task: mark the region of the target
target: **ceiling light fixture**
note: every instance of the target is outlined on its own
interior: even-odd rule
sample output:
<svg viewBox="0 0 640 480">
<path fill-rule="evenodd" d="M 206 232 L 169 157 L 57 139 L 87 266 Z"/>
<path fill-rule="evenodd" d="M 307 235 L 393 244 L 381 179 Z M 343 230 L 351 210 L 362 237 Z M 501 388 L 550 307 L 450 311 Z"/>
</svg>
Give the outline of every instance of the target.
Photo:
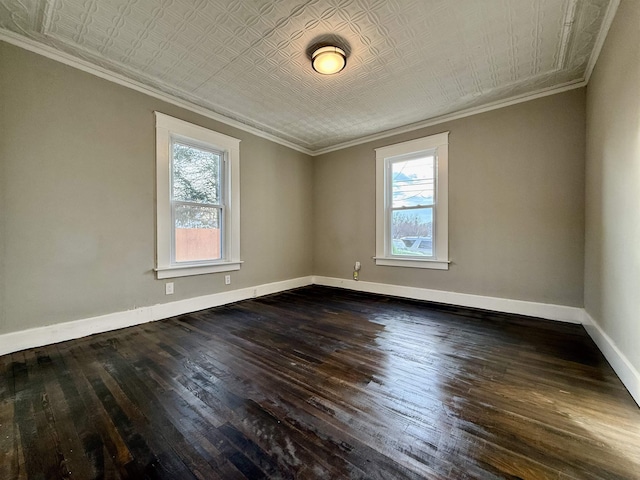
<svg viewBox="0 0 640 480">
<path fill-rule="evenodd" d="M 312 66 L 315 71 L 321 74 L 330 75 L 337 73 L 344 69 L 346 65 L 346 55 L 344 50 L 334 46 L 327 46 L 316 49 L 312 54 Z"/>
</svg>

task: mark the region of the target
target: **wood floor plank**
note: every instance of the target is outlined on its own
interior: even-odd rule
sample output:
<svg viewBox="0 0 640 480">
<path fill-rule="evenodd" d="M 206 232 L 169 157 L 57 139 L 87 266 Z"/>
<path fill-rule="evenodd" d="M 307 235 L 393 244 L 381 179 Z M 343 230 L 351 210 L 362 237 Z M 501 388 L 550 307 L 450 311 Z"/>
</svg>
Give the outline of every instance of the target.
<svg viewBox="0 0 640 480">
<path fill-rule="evenodd" d="M 301 455 L 314 457 L 311 462 L 315 466 L 316 474 L 324 469 L 327 477 L 335 477 L 335 473 L 331 473 L 332 467 L 316 456 L 314 456 L 315 446 L 308 448 L 299 442 L 300 438 L 296 438 L 297 432 L 288 431 L 288 448 L 282 448 L 270 442 L 278 443 L 278 439 L 272 436 L 266 440 L 270 451 L 276 451 L 280 453 L 279 457 L 281 461 L 279 466 L 280 470 L 275 478 L 296 478 L 303 473 L 297 467 L 306 468 L 307 462 L 300 462 L 299 458 Z M 242 395 L 251 394 L 241 389 L 238 395 L 216 389 L 220 398 L 230 398 L 228 417 L 240 423 L 246 422 L 246 418 L 250 416 L 261 418 L 271 425 L 275 423 L 279 426 L 277 430 L 286 429 L 287 426 L 277 419 L 273 422 L 272 416 L 263 412 L 251 399 L 242 399 Z M 258 465 L 262 467 L 269 476 L 274 476 L 273 470 L 274 463 L 271 459 L 272 455 L 263 451 L 258 452 L 256 443 L 245 437 L 242 451 Z M 232 431 L 228 423 L 219 429 L 226 436 L 226 440 L 237 444 L 237 439 L 243 434 L 238 431 L 230 439 L 228 433 Z M 198 395 L 204 398 L 209 397 L 204 390 L 199 390 Z M 256 415 L 246 411 L 258 408 L 260 415 Z M 295 448 L 297 453 L 295 457 L 289 455 L 291 448 Z M 237 369 L 246 372 L 245 366 L 239 365 Z M 207 387 L 206 381 L 201 385 L 203 389 Z M 219 439 L 220 442 L 226 443 L 224 439 Z M 202 381 L 201 375 L 196 381 Z M 193 370 L 193 364 L 189 368 Z M 263 426 L 259 430 L 267 428 Z M 210 362 L 204 361 L 205 365 Z M 189 389 L 193 389 L 193 385 Z"/>
<path fill-rule="evenodd" d="M 55 346 L 51 346 L 39 352 L 40 356 L 39 366 L 44 382 L 43 406 L 49 426 L 51 435 L 58 449 L 63 476 L 75 476 L 79 478 L 94 478 L 97 472 L 92 468 L 90 457 L 85 454 L 85 450 L 75 425 L 82 424 L 82 419 L 76 424 L 77 412 L 77 406 L 70 406 L 63 392 L 63 388 L 68 388 L 71 379 L 67 376 L 60 379 L 57 374 L 62 368 L 58 364 L 62 362 Z"/>
<path fill-rule="evenodd" d="M 98 414 L 87 409 L 90 398 L 83 398 L 79 384 L 83 380 L 74 374 L 71 366 L 72 358 L 57 350 L 50 354 L 52 362 L 52 372 L 47 383 L 49 388 L 53 392 L 52 403 L 62 409 L 63 418 L 59 419 L 60 424 L 71 423 L 73 430 L 66 432 L 72 443 L 71 448 L 75 452 L 82 452 L 89 466 L 83 466 L 80 472 L 75 465 L 77 461 L 72 460 L 71 472 L 74 476 L 84 478 L 121 478 L 120 472 L 112 460 L 101 436 L 94 432 L 95 425 L 93 420 Z M 55 395 L 58 388 L 62 392 L 63 399 Z M 124 464 L 131 460 L 126 454 Z M 77 460 L 82 463 L 82 458 Z M 87 467 L 91 473 L 87 472 Z"/>
<path fill-rule="evenodd" d="M 107 478 L 107 474 L 119 478 L 134 478 L 141 473 L 141 468 L 136 463 L 132 454 L 114 423 L 114 419 L 110 417 L 82 369 L 96 360 L 86 354 L 81 347 L 77 346 L 63 356 L 74 386 L 69 388 L 69 382 L 64 383 L 70 398 L 76 395 L 69 390 L 76 389 L 80 403 L 74 402 L 77 419 L 83 429 L 83 441 L 86 455 L 90 460 L 96 473 L 96 478 Z"/>
<path fill-rule="evenodd" d="M 82 478 L 109 479 L 163 478 L 234 479 L 558 479 L 640 479 L 640 410 L 581 326 L 485 311 L 313 286 L 0 357 L 0 479 Z"/>
<path fill-rule="evenodd" d="M 184 457 L 175 450 L 171 442 L 166 439 L 175 432 L 164 416 L 153 393 L 143 387 L 140 380 L 143 375 L 120 357 L 115 346 L 117 342 L 113 341 L 106 344 L 97 342 L 90 345 L 98 362 L 85 367 L 85 374 L 95 392 L 119 431 L 143 474 L 160 478 L 197 478 L 196 473 L 187 467 L 184 462 Z"/>
<path fill-rule="evenodd" d="M 220 436 L 215 433 L 224 420 L 217 416 L 211 415 L 207 405 L 191 390 L 185 387 L 175 378 L 177 373 L 181 371 L 181 365 L 164 352 L 142 345 L 135 349 L 138 353 L 141 347 L 151 361 L 143 364 L 136 362 L 134 366 L 144 370 L 145 374 L 142 380 L 147 389 L 156 393 L 157 406 L 163 409 L 163 415 L 171 424 L 172 445 L 183 454 L 187 455 L 187 463 L 194 466 L 203 478 L 227 478 L 238 477 L 241 471 L 232 467 L 239 463 L 243 469 L 248 469 L 258 478 L 260 468 L 252 468 L 250 460 L 246 458 L 242 450 L 234 449 L 226 442 L 221 442 Z M 132 359 L 133 350 L 120 349 L 124 359 Z M 202 464 L 203 459 L 208 465 Z"/>
<path fill-rule="evenodd" d="M 21 440 L 17 426 L 14 420 L 15 416 L 15 387 L 13 371 L 13 364 L 11 355 L 0 356 L 0 374 L 2 379 L 0 382 L 0 478 L 26 478 L 26 474 L 25 470 L 20 468 L 24 462 L 21 453 Z"/>
</svg>

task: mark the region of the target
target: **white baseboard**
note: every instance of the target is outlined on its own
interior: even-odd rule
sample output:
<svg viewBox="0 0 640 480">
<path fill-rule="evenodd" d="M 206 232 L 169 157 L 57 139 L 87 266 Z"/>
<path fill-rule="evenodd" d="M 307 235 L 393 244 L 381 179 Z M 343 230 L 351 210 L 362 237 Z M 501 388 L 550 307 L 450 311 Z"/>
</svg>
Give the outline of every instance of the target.
<svg viewBox="0 0 640 480">
<path fill-rule="evenodd" d="M 604 331 L 601 327 L 591 316 L 588 312 L 584 311 L 583 326 L 599 349 L 603 354 L 615 372 L 627 389 L 639 407 L 640 405 L 640 373 L 631 363 L 615 343 Z"/>
<path fill-rule="evenodd" d="M 509 299 L 429 289 L 335 278 L 331 277 L 313 276 L 313 284 L 336 287 L 359 291 L 434 302 L 466 307 L 476 308 L 500 312 L 517 314 L 565 322 L 580 324 L 583 319 L 583 312 L 582 308 Z"/>
<path fill-rule="evenodd" d="M 309 276 L 187 299 L 89 318 L 4 334 L 0 336 L 0 355 L 60 342 L 163 319 L 178 315 L 192 312 L 314 284 L 337 287 L 360 291 L 436 302 L 532 316 L 575 323 L 580 323 L 583 317 L 582 309 L 529 302 L 418 288 L 326 277 L 313 277 Z"/>
<path fill-rule="evenodd" d="M 307 276 L 289 280 L 260 285 L 246 288 L 187 299 L 153 306 L 154 320 L 158 320 L 223 305 L 293 289 L 312 284 L 312 276 Z"/>
<path fill-rule="evenodd" d="M 60 342 L 141 324 L 195 311 L 280 292 L 312 284 L 312 277 L 309 276 L 208 295 L 163 304 L 159 304 L 111 314 L 25 330 L 0 335 L 0 356 L 22 350 Z"/>
<path fill-rule="evenodd" d="M 582 324 L 611 365 L 636 402 L 640 405 L 640 374 L 593 318 L 581 308 L 444 291 L 319 276 L 308 276 L 203 296 L 94 317 L 0 335 L 0 356 L 27 349 L 74 339 L 167 318 L 179 315 L 314 284 L 341 288 L 364 292 L 414 299 L 523 315 L 566 322 Z"/>
</svg>

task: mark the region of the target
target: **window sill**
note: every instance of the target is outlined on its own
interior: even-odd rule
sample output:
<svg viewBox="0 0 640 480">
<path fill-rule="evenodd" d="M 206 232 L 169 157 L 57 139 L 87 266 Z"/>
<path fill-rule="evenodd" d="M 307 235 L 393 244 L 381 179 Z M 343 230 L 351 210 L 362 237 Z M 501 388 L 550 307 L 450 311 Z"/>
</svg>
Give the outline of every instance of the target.
<svg viewBox="0 0 640 480">
<path fill-rule="evenodd" d="M 162 279 L 197 275 L 223 272 L 239 270 L 242 263 L 242 261 L 232 261 L 212 264 L 196 265 L 185 265 L 175 266 L 159 267 L 155 269 L 158 279 Z"/>
<path fill-rule="evenodd" d="M 385 257 L 374 257 L 376 265 L 381 266 L 389 266 L 402 267 L 431 269 L 444 270 L 448 270 L 450 261 L 426 259 L 406 258 L 408 259 Z"/>
</svg>

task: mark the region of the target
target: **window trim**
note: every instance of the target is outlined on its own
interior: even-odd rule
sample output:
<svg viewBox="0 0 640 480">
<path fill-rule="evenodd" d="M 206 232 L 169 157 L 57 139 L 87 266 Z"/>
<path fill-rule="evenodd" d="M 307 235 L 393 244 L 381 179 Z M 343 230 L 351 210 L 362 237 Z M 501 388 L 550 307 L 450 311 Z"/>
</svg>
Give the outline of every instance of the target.
<svg viewBox="0 0 640 480">
<path fill-rule="evenodd" d="M 156 123 L 156 278 L 161 279 L 238 270 L 242 263 L 240 259 L 240 190 L 239 167 L 239 146 L 240 140 L 155 111 Z M 195 145 L 201 145 L 205 148 L 224 152 L 225 164 L 222 169 L 224 182 L 222 189 L 225 207 L 225 214 L 223 218 L 222 246 L 223 250 L 222 259 L 211 261 L 193 262 L 176 264 L 172 262 L 173 233 L 171 197 L 171 155 L 170 150 L 172 139 L 183 140 Z"/>
<path fill-rule="evenodd" d="M 374 258 L 377 265 L 448 270 L 450 262 L 448 248 L 448 141 L 449 131 L 376 149 L 376 254 Z M 423 153 L 434 153 L 436 174 L 434 212 L 434 248 L 435 256 L 430 258 L 392 255 L 391 250 L 392 239 L 390 234 L 391 190 L 391 181 L 388 173 L 391 162 L 402 156 Z"/>
</svg>

